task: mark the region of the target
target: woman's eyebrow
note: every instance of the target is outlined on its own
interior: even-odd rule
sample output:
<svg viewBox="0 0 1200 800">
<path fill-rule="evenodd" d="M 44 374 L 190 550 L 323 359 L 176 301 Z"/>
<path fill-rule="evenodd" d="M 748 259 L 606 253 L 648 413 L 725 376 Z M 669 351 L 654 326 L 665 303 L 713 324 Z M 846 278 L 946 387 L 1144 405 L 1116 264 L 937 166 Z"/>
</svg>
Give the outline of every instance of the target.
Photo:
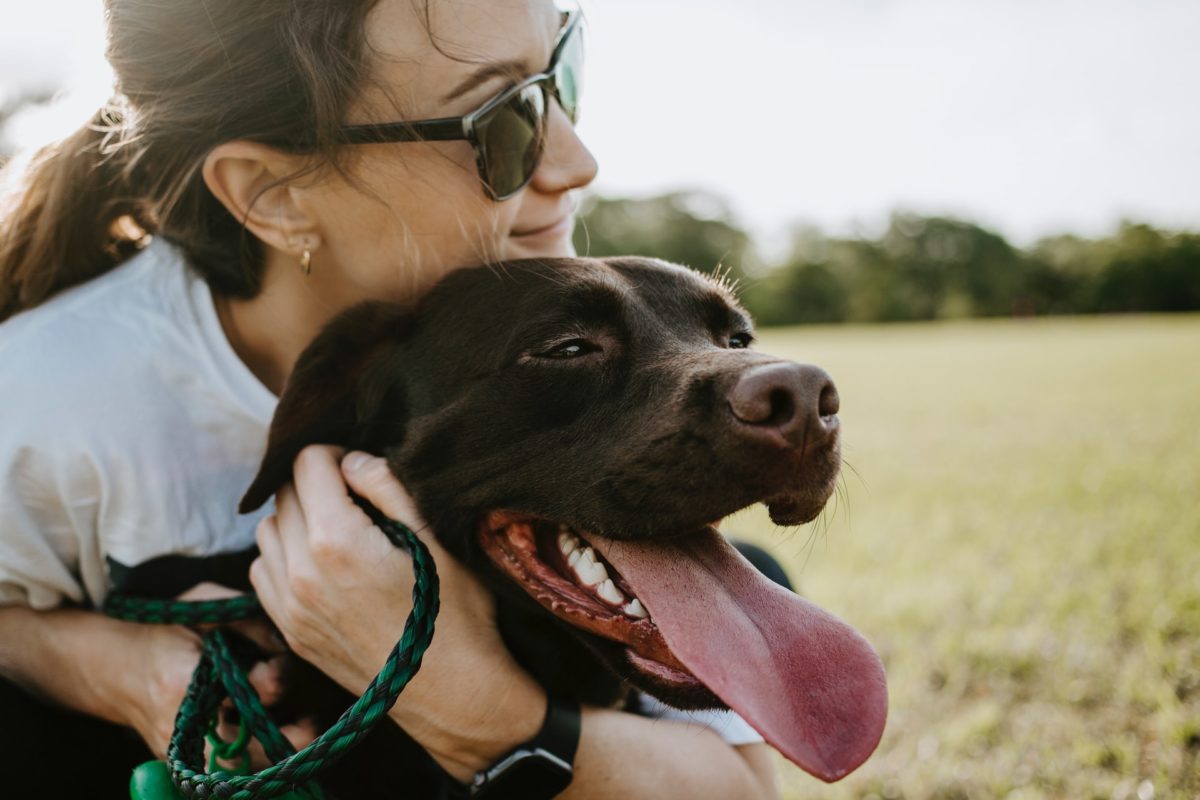
<svg viewBox="0 0 1200 800">
<path fill-rule="evenodd" d="M 518 59 L 510 59 L 505 61 L 482 65 L 456 87 L 442 98 L 442 103 L 448 103 L 466 94 L 481 83 L 498 76 L 512 79 L 532 75 L 544 67 L 532 68 L 525 61 Z M 554 41 L 569 15 L 565 12 L 556 12 L 546 18 L 553 26 L 550 41 Z"/>
<path fill-rule="evenodd" d="M 507 61 L 482 65 L 455 88 L 442 98 L 442 103 L 448 103 L 466 94 L 474 88 L 488 80 L 498 76 L 509 78 L 516 76 L 533 74 L 524 61 L 515 59 Z"/>
</svg>

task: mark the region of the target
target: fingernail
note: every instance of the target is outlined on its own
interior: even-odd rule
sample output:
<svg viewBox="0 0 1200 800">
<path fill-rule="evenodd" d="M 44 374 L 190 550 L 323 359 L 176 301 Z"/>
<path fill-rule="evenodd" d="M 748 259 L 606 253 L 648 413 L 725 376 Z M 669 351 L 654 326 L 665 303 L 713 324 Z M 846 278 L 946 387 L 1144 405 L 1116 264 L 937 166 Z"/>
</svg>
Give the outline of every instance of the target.
<svg viewBox="0 0 1200 800">
<path fill-rule="evenodd" d="M 355 451 L 347 455 L 342 462 L 344 469 L 348 472 L 355 472 L 371 460 L 371 456 L 366 453 Z"/>
</svg>

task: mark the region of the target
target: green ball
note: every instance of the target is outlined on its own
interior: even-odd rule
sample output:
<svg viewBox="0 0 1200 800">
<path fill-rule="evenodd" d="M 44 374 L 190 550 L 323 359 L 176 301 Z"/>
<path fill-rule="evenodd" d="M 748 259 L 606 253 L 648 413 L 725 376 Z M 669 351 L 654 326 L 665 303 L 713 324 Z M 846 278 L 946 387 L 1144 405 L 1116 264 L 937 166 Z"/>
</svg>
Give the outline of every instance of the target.
<svg viewBox="0 0 1200 800">
<path fill-rule="evenodd" d="M 176 788 L 171 779 L 167 764 L 163 761 L 149 761 L 140 765 L 133 770 L 130 782 L 130 792 L 131 800 L 186 800 L 185 796 Z"/>
</svg>

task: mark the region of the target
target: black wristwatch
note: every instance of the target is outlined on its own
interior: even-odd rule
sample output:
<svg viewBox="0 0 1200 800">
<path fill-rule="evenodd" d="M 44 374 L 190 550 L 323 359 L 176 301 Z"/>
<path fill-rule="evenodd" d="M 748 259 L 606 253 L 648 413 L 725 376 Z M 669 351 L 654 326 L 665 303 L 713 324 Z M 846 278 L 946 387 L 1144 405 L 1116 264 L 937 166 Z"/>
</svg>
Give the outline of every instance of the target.
<svg viewBox="0 0 1200 800">
<path fill-rule="evenodd" d="M 492 800 L 549 800 L 565 790 L 573 778 L 573 764 L 579 741 L 581 728 L 581 710 L 578 701 L 550 696 L 548 702 L 547 713 L 541 729 L 532 739 L 516 748 L 489 768 L 477 774 L 467 788 L 467 796 Z"/>
</svg>

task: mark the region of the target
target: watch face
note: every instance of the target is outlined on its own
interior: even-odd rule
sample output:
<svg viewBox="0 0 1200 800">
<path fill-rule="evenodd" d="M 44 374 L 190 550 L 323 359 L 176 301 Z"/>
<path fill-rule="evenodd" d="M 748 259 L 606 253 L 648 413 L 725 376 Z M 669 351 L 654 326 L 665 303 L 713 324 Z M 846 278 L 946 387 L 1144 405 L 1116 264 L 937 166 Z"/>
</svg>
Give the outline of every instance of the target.
<svg viewBox="0 0 1200 800">
<path fill-rule="evenodd" d="M 474 787 L 471 796 L 484 797 L 490 800 L 548 800 L 563 791 L 570 783 L 573 776 L 573 767 L 546 750 L 539 748 L 532 750 L 522 749 L 514 752 L 487 772 L 487 778 L 482 784 Z"/>
</svg>

